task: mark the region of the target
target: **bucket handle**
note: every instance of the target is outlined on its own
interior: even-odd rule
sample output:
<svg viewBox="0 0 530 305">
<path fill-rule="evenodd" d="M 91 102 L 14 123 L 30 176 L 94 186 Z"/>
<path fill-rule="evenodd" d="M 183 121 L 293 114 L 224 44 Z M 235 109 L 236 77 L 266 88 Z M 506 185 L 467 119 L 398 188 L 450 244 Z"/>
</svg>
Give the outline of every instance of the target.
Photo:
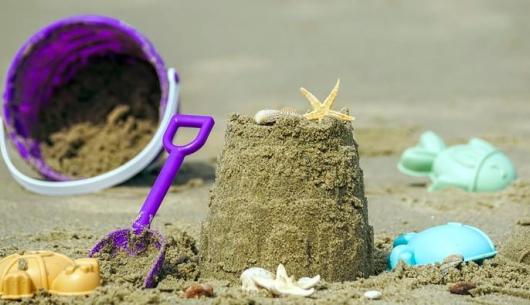
<svg viewBox="0 0 530 305">
<path fill-rule="evenodd" d="M 33 178 L 26 175 L 16 168 L 11 159 L 8 152 L 6 136 L 2 119 L 0 117 L 0 151 L 9 172 L 16 181 L 27 190 L 44 195 L 64 195 L 62 196 L 92 193 L 119 184 L 129 179 L 148 166 L 158 155 L 162 148 L 162 141 L 164 132 L 164 128 L 158 128 L 152 139 L 142 151 L 132 159 L 119 167 L 103 174 L 88 178 L 70 181 L 47 181 Z M 173 115 L 178 112 L 179 96 L 180 87 L 176 76 L 175 69 L 169 68 L 167 74 L 169 85 L 169 91 L 167 105 L 159 126 L 167 126 Z"/>
</svg>

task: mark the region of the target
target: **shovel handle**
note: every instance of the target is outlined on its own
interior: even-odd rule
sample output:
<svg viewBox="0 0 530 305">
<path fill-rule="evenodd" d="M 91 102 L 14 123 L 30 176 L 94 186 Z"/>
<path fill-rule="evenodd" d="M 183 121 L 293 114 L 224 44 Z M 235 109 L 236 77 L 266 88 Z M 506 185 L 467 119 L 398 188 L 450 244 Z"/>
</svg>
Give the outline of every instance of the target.
<svg viewBox="0 0 530 305">
<path fill-rule="evenodd" d="M 137 234 L 149 227 L 174 179 L 181 166 L 185 156 L 189 155 L 199 150 L 205 143 L 214 125 L 214 121 L 212 117 L 206 116 L 175 114 L 170 121 L 163 138 L 163 144 L 169 155 L 164 164 L 148 195 L 141 208 L 138 217 L 133 224 L 133 229 Z M 199 132 L 195 139 L 186 145 L 180 146 L 173 144 L 173 138 L 180 127 L 199 128 Z"/>
<path fill-rule="evenodd" d="M 163 138 L 163 145 L 169 154 L 177 153 L 181 153 L 184 155 L 188 155 L 197 151 L 205 144 L 214 124 L 213 118 L 208 116 L 188 115 L 182 115 L 178 114 L 173 116 L 173 117 L 170 121 Z M 173 139 L 180 127 L 200 128 L 197 137 L 192 141 L 186 145 L 180 146 L 173 144 Z"/>
</svg>

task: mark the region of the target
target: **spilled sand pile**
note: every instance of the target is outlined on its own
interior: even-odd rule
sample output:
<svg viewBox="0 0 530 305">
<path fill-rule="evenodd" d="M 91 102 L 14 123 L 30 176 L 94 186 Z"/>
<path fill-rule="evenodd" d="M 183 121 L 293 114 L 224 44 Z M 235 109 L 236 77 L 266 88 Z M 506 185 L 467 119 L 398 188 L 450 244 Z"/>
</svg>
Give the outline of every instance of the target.
<svg viewBox="0 0 530 305">
<path fill-rule="evenodd" d="M 96 289 L 94 293 L 88 296 L 68 297 L 53 295 L 43 291 L 38 292 L 36 296 L 32 298 L 21 299 L 16 304 L 157 304 L 161 298 L 161 291 L 172 294 L 181 290 L 198 279 L 199 273 L 198 263 L 199 259 L 195 240 L 185 232 L 169 224 L 165 229 L 163 233 L 166 238 L 167 244 L 166 256 L 159 276 L 157 289 L 142 289 L 143 281 L 148 271 L 155 260 L 159 251 L 150 246 L 145 252 L 133 257 L 119 251 L 115 257 L 109 253 L 103 253 L 97 257 L 99 262 L 102 281 L 102 286 Z M 69 233 L 65 231 L 52 231 L 42 233 L 27 240 L 34 248 L 23 249 L 18 247 L 0 248 L 0 258 L 10 254 L 36 248 L 45 249 L 51 249 L 74 258 L 84 257 L 99 237 L 86 232 L 74 233 Z M 14 301 L 0 300 L 0 304 L 12 304 Z"/>
<path fill-rule="evenodd" d="M 236 281 L 244 269 L 256 265 L 273 271 L 280 262 L 297 277 L 319 274 L 328 281 L 352 280 L 358 277 L 368 276 L 372 271 L 373 233 L 368 223 L 367 201 L 364 194 L 363 173 L 360 167 L 357 146 L 353 138 L 351 124 L 327 117 L 320 123 L 293 116 L 281 118 L 272 125 L 258 125 L 249 117 L 234 115 L 230 119 L 226 133 L 224 149 L 218 162 L 217 175 L 210 203 L 210 212 L 203 225 L 201 237 L 201 268 L 202 276 Z"/>
<path fill-rule="evenodd" d="M 140 60 L 122 56 L 96 58 L 76 75 L 65 85 L 56 89 L 52 95 L 50 103 L 40 110 L 38 128 L 32 131 L 32 136 L 41 142 L 40 146 L 44 160 L 54 170 L 73 177 L 91 177 L 116 168 L 133 158 L 149 142 L 158 126 L 158 109 L 161 93 L 156 72 L 149 64 Z"/>
<path fill-rule="evenodd" d="M 101 285 L 105 285 L 111 283 L 116 283 L 120 284 L 127 283 L 131 284 L 135 288 L 142 288 L 143 286 L 145 276 L 147 275 L 152 265 L 156 261 L 159 251 L 154 245 L 148 245 L 146 249 L 134 256 L 130 256 L 124 251 L 118 251 L 114 253 L 111 247 L 104 248 L 96 257 L 100 262 L 100 268 L 103 280 Z"/>
<path fill-rule="evenodd" d="M 100 262 L 101 275 L 103 280 L 103 285 L 110 284 L 124 284 L 140 290 L 143 286 L 145 277 L 155 262 L 159 254 L 159 250 L 153 245 L 148 244 L 145 250 L 135 256 L 131 256 L 121 250 L 114 254 L 111 247 L 104 248 L 97 257 Z M 171 229 L 167 231 L 166 242 L 167 242 L 164 263 L 161 271 L 155 279 L 157 285 L 163 278 L 164 282 L 163 286 L 168 286 L 168 283 L 178 280 L 194 280 L 198 278 L 198 253 L 194 239 L 184 232 L 176 229 Z"/>
</svg>

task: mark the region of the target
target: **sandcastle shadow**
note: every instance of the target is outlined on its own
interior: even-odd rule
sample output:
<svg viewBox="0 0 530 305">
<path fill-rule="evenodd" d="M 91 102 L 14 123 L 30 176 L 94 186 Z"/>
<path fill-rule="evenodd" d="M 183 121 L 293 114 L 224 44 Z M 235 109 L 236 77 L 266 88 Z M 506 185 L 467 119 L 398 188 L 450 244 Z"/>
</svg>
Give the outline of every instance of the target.
<svg viewBox="0 0 530 305">
<path fill-rule="evenodd" d="M 191 184 L 196 185 L 208 184 L 213 182 L 215 178 L 215 165 L 208 161 L 185 161 L 182 166 L 172 184 L 174 186 L 183 186 Z M 121 186 L 136 187 L 148 187 L 152 186 L 164 162 L 160 162 L 157 165 L 147 170 L 145 170 L 140 173 L 121 185 Z"/>
<path fill-rule="evenodd" d="M 388 258 L 390 254 L 390 250 L 388 249 L 383 249 L 375 247 L 374 246 L 373 253 L 373 263 L 372 274 L 370 275 L 378 275 L 388 270 Z"/>
</svg>

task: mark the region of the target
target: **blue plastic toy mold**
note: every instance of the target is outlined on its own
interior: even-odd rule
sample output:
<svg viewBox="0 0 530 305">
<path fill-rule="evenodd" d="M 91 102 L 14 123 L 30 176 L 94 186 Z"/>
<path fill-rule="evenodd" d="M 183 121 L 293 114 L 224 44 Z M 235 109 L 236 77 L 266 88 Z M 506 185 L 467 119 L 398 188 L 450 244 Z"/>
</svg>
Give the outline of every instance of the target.
<svg viewBox="0 0 530 305">
<path fill-rule="evenodd" d="M 394 269 L 400 260 L 409 265 L 422 265 L 440 263 L 448 256 L 453 255 L 462 255 L 465 261 L 480 261 L 495 256 L 497 252 L 490 238 L 478 228 L 472 226 L 459 223 L 450 223 L 433 227 L 417 233 L 413 232 L 400 235 L 394 240 L 393 249 L 389 257 L 389 265 L 390 269 Z"/>
</svg>

